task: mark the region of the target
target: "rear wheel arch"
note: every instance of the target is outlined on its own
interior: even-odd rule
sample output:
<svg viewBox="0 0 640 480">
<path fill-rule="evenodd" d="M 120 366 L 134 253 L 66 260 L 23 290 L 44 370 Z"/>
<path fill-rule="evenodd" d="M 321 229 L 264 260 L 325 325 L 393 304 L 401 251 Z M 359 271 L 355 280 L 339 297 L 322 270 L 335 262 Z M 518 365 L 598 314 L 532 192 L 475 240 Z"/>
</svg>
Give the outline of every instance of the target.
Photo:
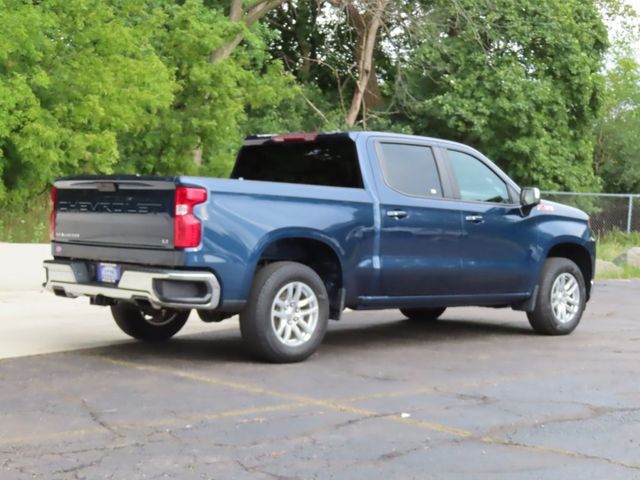
<svg viewBox="0 0 640 480">
<path fill-rule="evenodd" d="M 326 332 L 329 313 L 329 301 L 323 280 L 309 266 L 289 261 L 276 261 L 264 266 L 258 271 L 245 308 L 240 313 L 240 328 L 243 339 L 248 348 L 256 357 L 270 362 L 285 363 L 302 361 L 314 353 L 321 343 Z"/>
<path fill-rule="evenodd" d="M 291 261 L 303 264 L 314 270 L 323 281 L 329 297 L 330 309 L 330 318 L 338 319 L 344 306 L 345 292 L 344 272 L 342 260 L 335 248 L 326 241 L 311 237 L 303 236 L 285 236 L 270 241 L 262 249 L 258 258 L 254 274 L 254 278 L 260 268 L 274 262 Z"/>
</svg>

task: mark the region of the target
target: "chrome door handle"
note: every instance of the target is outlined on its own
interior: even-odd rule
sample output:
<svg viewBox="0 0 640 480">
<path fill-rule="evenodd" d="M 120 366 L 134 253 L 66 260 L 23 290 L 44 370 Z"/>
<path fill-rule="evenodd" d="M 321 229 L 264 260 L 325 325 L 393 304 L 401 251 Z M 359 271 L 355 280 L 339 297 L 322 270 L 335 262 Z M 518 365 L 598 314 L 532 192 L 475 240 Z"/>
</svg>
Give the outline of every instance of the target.
<svg viewBox="0 0 640 480">
<path fill-rule="evenodd" d="M 408 215 L 406 211 L 398 210 L 391 210 L 386 212 L 386 215 L 397 220 L 400 219 L 407 217 Z"/>
<path fill-rule="evenodd" d="M 482 223 L 484 220 L 482 215 L 468 215 L 464 218 L 468 222 L 479 224 L 477 223 Z"/>
</svg>

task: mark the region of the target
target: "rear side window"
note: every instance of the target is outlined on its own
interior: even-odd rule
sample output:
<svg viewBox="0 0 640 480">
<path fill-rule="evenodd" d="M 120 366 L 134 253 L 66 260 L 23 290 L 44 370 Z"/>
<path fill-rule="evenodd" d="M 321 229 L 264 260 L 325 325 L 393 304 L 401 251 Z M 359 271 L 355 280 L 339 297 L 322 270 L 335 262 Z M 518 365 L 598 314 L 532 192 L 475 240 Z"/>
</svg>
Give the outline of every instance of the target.
<svg viewBox="0 0 640 480">
<path fill-rule="evenodd" d="M 390 187 L 399 192 L 407 195 L 425 197 L 442 197 L 441 182 L 432 149 L 425 146 L 389 143 L 379 143 L 380 165 L 386 182 Z"/>
<path fill-rule="evenodd" d="M 354 142 L 349 137 L 339 138 L 319 139 L 315 141 L 305 142 L 280 143 L 268 142 L 261 144 L 243 146 L 238 156 L 231 178 L 242 178 L 248 180 L 252 180 L 340 187 L 363 188 L 356 150 Z"/>
</svg>

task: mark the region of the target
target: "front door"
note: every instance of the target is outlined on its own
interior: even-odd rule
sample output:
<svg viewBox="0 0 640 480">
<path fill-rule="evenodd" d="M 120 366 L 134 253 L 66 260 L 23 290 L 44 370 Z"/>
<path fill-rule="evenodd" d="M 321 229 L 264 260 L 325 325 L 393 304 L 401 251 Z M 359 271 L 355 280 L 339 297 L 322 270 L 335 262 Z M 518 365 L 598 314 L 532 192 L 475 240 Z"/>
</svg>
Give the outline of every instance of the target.
<svg viewBox="0 0 640 480">
<path fill-rule="evenodd" d="M 483 294 L 511 294 L 527 292 L 533 281 L 540 253 L 537 248 L 537 232 L 535 226 L 535 216 L 523 216 L 519 205 L 506 184 L 486 163 L 466 153 L 449 149 L 447 154 L 452 173 L 458 186 L 464 233 L 460 243 L 463 273 L 460 277 L 460 285 L 461 293 L 470 295 Z"/>
</svg>

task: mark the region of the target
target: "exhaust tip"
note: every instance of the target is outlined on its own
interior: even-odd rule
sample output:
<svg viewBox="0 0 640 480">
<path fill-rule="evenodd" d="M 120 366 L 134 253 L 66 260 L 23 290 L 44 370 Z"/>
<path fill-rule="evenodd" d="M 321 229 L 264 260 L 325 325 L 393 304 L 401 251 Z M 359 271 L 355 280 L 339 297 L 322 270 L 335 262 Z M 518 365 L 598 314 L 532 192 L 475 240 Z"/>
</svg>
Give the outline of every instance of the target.
<svg viewBox="0 0 640 480">
<path fill-rule="evenodd" d="M 64 288 L 60 287 L 53 287 L 53 292 L 56 296 L 63 297 L 68 297 L 68 296 L 65 291 Z"/>
<path fill-rule="evenodd" d="M 164 301 L 172 303 L 198 303 L 205 304 L 209 302 L 211 298 L 211 292 L 209 286 L 205 281 L 195 280 L 154 279 L 154 287 L 158 297 Z"/>
</svg>

